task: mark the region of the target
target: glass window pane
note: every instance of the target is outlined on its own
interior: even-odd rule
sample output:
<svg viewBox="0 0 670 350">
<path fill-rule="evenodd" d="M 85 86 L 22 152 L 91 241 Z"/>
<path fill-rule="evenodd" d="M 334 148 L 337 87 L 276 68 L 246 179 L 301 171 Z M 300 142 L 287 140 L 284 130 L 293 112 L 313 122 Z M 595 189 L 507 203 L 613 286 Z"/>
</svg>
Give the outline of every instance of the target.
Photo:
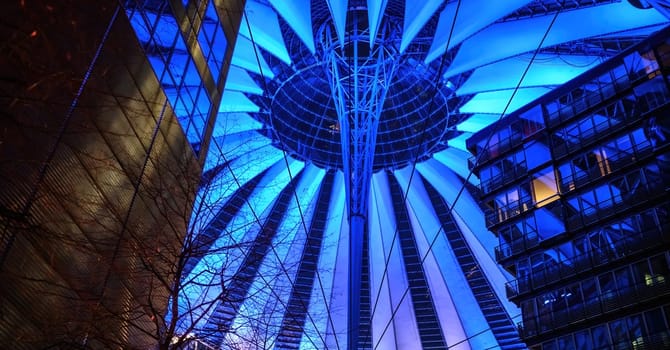
<svg viewBox="0 0 670 350">
<path fill-rule="evenodd" d="M 579 350 L 589 350 L 593 349 L 591 337 L 588 330 L 583 330 L 585 331 L 580 331 L 575 333 L 575 341 L 576 349 Z"/>
<path fill-rule="evenodd" d="M 591 329 L 592 337 L 593 341 L 593 345 L 595 349 L 608 349 L 611 345 L 608 332 L 606 325 L 601 325 Z"/>
<path fill-rule="evenodd" d="M 555 340 L 551 340 L 553 341 L 549 341 L 542 344 L 542 350 L 558 350 L 563 348 L 557 347 Z"/>
<path fill-rule="evenodd" d="M 626 325 L 625 320 L 617 320 L 609 323 L 609 327 L 612 340 L 615 349 L 624 349 L 628 348 L 627 344 L 628 342 L 627 329 Z"/>
<path fill-rule="evenodd" d="M 572 335 L 568 335 L 562 337 L 558 339 L 557 344 L 557 348 L 560 350 L 576 350 L 575 343 L 573 339 Z"/>
</svg>

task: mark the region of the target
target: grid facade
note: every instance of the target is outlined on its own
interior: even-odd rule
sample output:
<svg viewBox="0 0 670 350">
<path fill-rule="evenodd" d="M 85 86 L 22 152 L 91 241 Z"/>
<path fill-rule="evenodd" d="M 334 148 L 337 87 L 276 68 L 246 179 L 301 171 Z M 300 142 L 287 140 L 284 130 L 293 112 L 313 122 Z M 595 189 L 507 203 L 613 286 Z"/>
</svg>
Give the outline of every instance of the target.
<svg viewBox="0 0 670 350">
<path fill-rule="evenodd" d="M 517 278 L 506 286 L 507 297 L 521 307 L 522 315 L 517 327 L 522 338 L 533 350 L 564 349 L 656 349 L 670 346 L 670 330 L 668 320 L 670 224 L 668 194 L 670 190 L 669 144 L 670 124 L 667 117 L 670 99 L 667 76 L 669 64 L 668 30 L 664 30 L 478 133 L 468 140 L 468 146 L 474 155 L 469 164 L 481 179 L 482 199 L 486 205 L 486 225 L 500 238 L 495 253 L 497 261 Z"/>
<path fill-rule="evenodd" d="M 104 1 L 94 3 L 74 0 L 56 3 L 47 1 L 21 2 L 3 5 L 2 32 L 7 55 L 2 64 L 2 106 L 0 164 L 0 345 L 14 349 L 55 348 L 151 348 L 172 341 L 165 337 L 164 315 L 171 295 L 164 281 L 177 280 L 173 267 L 181 262 L 179 258 L 202 171 L 203 153 L 211 136 L 213 119 L 232 50 L 191 49 L 235 39 L 241 15 L 237 2 L 218 1 L 216 24 L 211 18 L 212 4 L 207 2 L 170 3 L 158 1 L 130 2 Z M 138 34 L 138 19 L 153 21 L 144 36 Z M 165 18 L 170 25 L 155 25 Z M 142 41 L 147 38 L 156 38 L 150 43 Z"/>
</svg>

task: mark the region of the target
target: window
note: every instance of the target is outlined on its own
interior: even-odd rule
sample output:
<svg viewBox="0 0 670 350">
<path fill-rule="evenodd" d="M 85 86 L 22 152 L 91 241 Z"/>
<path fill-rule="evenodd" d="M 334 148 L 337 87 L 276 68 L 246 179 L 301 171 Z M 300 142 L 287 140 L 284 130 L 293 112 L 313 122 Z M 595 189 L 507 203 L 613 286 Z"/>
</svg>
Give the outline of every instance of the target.
<svg viewBox="0 0 670 350">
<path fill-rule="evenodd" d="M 607 349 L 611 348 L 611 344 L 609 335 L 608 330 L 606 325 L 601 325 L 590 329 L 591 331 L 593 341 L 593 345 L 594 349 Z"/>
<path fill-rule="evenodd" d="M 584 330 L 582 331 L 576 332 L 574 335 L 575 342 L 575 346 L 577 350 L 589 350 L 593 349 L 592 343 L 591 336 L 588 330 Z"/>
<path fill-rule="evenodd" d="M 219 22 L 219 18 L 214 5 L 213 1 L 209 1 L 198 37 L 198 41 L 202 50 L 203 55 L 206 60 L 211 73 L 215 82 L 218 81 L 219 76 L 223 63 L 223 57 L 225 54 L 227 47 L 227 40 Z"/>
<path fill-rule="evenodd" d="M 558 190 L 553 167 L 548 167 L 533 175 L 532 185 L 534 201 L 537 203 L 537 207 L 541 207 L 558 199 Z"/>
<path fill-rule="evenodd" d="M 569 335 L 558 338 L 557 345 L 557 349 L 564 350 L 576 350 L 576 348 L 574 340 L 572 336 L 573 335 Z"/>
</svg>

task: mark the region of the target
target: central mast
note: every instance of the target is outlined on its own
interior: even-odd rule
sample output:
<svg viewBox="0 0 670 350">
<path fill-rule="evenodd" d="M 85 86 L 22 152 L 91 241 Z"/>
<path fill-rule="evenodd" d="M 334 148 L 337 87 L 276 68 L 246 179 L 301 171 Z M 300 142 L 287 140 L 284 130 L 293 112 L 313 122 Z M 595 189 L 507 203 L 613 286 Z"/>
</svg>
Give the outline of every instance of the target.
<svg viewBox="0 0 670 350">
<path fill-rule="evenodd" d="M 368 22 L 367 9 L 350 9 L 350 28 L 347 32 L 344 43 L 340 42 L 330 26 L 326 26 L 324 36 L 325 56 L 331 91 L 338 117 L 341 140 L 341 149 L 346 191 L 346 201 L 350 229 L 349 246 L 349 318 L 348 349 L 358 349 L 360 318 L 360 297 L 364 233 L 367 220 L 369 194 L 374 162 L 377 132 L 385 98 L 395 71 L 397 52 L 393 45 L 385 46 L 383 38 L 394 37 L 386 32 L 392 29 L 387 25 L 382 23 L 379 34 L 380 40 L 371 37 Z"/>
</svg>

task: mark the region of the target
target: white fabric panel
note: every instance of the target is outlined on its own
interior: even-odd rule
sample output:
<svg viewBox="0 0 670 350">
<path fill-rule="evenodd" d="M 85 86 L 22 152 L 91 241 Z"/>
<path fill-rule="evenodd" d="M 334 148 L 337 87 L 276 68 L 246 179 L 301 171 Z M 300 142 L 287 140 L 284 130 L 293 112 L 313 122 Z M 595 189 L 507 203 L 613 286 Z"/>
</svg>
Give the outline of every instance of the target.
<svg viewBox="0 0 670 350">
<path fill-rule="evenodd" d="M 534 51 L 540 44 L 545 32 L 551 24 L 554 15 L 546 15 L 524 19 L 493 24 L 464 41 L 446 74 L 449 77 L 504 58 L 517 55 L 521 53 Z M 667 22 L 667 19 L 657 12 L 636 9 L 628 1 L 567 11 L 560 13 L 541 47 L 547 47 L 570 41 Z"/>
<path fill-rule="evenodd" d="M 241 92 L 229 90 L 225 90 L 223 95 L 218 109 L 219 113 L 240 112 L 249 112 L 251 113 L 260 111 L 260 107 L 254 103 Z"/>
<path fill-rule="evenodd" d="M 431 293 L 431 297 L 440 323 L 444 338 L 449 349 L 465 350 L 470 349 L 469 342 L 463 340 L 467 338 L 458 314 L 456 307 L 449 291 L 449 286 L 454 287 L 451 283 L 451 279 L 444 280 L 438 259 L 443 259 L 442 252 L 429 249 L 434 237 L 442 235 L 441 226 L 418 173 L 415 173 L 407 197 L 409 206 L 408 212 L 419 254 L 424 259 L 423 268 Z M 406 192 L 409 181 L 410 171 L 404 170 L 394 173 L 402 189 Z"/>
<path fill-rule="evenodd" d="M 454 201 L 462 183 L 450 170 L 433 159 L 417 165 L 419 171 L 438 191 L 448 204 L 454 208 L 452 213 L 482 271 L 490 282 L 499 299 L 509 314 L 513 317 L 519 314 L 519 309 L 506 298 L 505 284 L 514 278 L 495 262 L 494 248 L 498 245 L 498 240 L 486 227 L 483 213 L 468 191 L 463 191 L 454 205 Z"/>
<path fill-rule="evenodd" d="M 437 238 L 432 250 L 437 253 L 436 257 L 443 277 L 447 284 L 451 298 L 457 301 L 455 305 L 458 318 L 448 320 L 453 325 L 449 327 L 463 328 L 467 336 L 459 341 L 470 338 L 469 343 L 473 349 L 484 349 L 493 348 L 498 345 L 496 340 L 488 325 L 467 281 L 460 265 L 443 232 L 437 231 L 427 233 L 425 239 L 431 243 L 437 233 Z M 407 167 L 396 171 L 395 174 L 402 186 L 406 188 L 408 182 L 411 169 Z M 427 251 L 427 247 L 423 243 L 420 248 L 423 255 Z M 440 174 L 436 172 L 432 175 L 439 178 Z M 439 192 L 441 186 L 435 186 Z M 433 183 L 432 178 L 425 178 Z M 426 213 L 421 213 L 422 220 Z M 434 160 L 428 161 L 437 164 Z M 435 212 L 431 209 L 428 213 Z"/>
<path fill-rule="evenodd" d="M 242 21 L 240 27 L 239 33 L 252 41 L 287 64 L 291 65 L 291 60 L 283 40 L 277 14 L 271 7 L 256 1 L 247 1 L 245 7 Z M 249 26 L 252 29 L 250 34 Z"/>
<path fill-rule="evenodd" d="M 478 177 L 474 175 L 470 176 L 470 171 L 468 167 L 468 159 L 473 155 L 469 153 L 453 147 L 449 147 L 444 150 L 434 154 L 433 157 L 440 162 L 448 167 L 456 173 L 463 179 L 467 178 L 469 183 L 470 183 L 478 187 L 480 182 Z"/>
<path fill-rule="evenodd" d="M 454 19 L 458 2 L 454 1 L 446 5 L 445 9 L 441 12 L 436 32 L 425 62 L 429 63 L 446 52 L 448 41 L 450 49 L 460 43 L 467 38 L 485 27 L 518 8 L 532 1 L 529 0 L 507 0 L 503 1 L 493 0 L 469 0 L 467 1 L 460 1 L 460 8 L 458 12 L 458 17 L 454 26 Z M 453 25 L 454 29 L 450 40 L 448 39 Z"/>
<path fill-rule="evenodd" d="M 389 256 L 392 237 L 397 228 L 388 186 L 384 172 L 379 172 L 372 176 L 368 216 L 369 240 L 368 249 L 372 320 L 371 321 L 373 347 L 378 346 L 383 349 L 392 349 L 397 348 L 395 337 L 395 328 L 392 321 L 392 312 L 396 305 L 391 294 L 393 280 L 398 279 L 406 280 L 398 275 L 398 271 L 401 267 L 401 263 L 398 259 L 397 253 L 400 249 L 397 240 L 393 249 L 393 253 Z M 386 276 L 384 270 L 388 256 L 390 260 Z M 380 175 L 385 178 L 380 179 Z"/>
<path fill-rule="evenodd" d="M 290 202 L 283 216 L 272 243 L 273 247 L 269 250 L 262 266 L 268 268 L 265 276 L 269 276 L 273 282 L 274 297 L 269 298 L 264 310 L 272 310 L 278 315 L 271 319 L 271 333 L 274 337 L 279 332 L 282 321 L 281 315 L 285 316 L 293 286 L 307 238 L 306 234 L 313 210 L 315 194 L 324 175 L 325 171 L 309 163 L 303 170 L 301 178 L 289 200 Z M 309 313 L 305 318 L 305 326 L 303 334 L 303 338 L 319 347 L 325 347 L 322 331 L 314 328 L 314 318 Z M 259 269 L 259 276 L 264 272 Z M 299 216 L 302 210 L 303 217 Z M 294 178 L 298 173 L 293 173 Z"/>
<path fill-rule="evenodd" d="M 460 131 L 472 133 L 475 133 L 485 128 L 500 119 L 500 114 L 474 114 L 468 118 L 457 125 L 457 130 Z"/>
<path fill-rule="evenodd" d="M 346 26 L 346 21 L 348 5 L 348 0 L 327 0 L 328 6 L 337 32 L 338 38 L 342 44 L 344 41 Z"/>
<path fill-rule="evenodd" d="M 514 89 L 519 83 L 524 71 L 528 70 L 521 83 L 520 87 L 546 86 L 563 84 L 571 79 L 601 63 L 601 58 L 597 56 L 571 55 L 559 55 L 561 56 L 543 54 L 537 55 L 531 65 L 532 54 L 523 54 L 487 65 L 479 68 L 455 91 L 457 95 L 475 94 L 479 92 Z"/>
<path fill-rule="evenodd" d="M 330 303 L 338 285 L 344 284 L 344 294 L 346 298 L 346 283 L 341 283 L 346 280 L 346 270 L 344 276 L 339 276 L 340 280 L 336 279 L 336 270 L 343 259 L 338 253 L 344 253 L 339 249 L 341 242 L 345 244 L 344 250 L 348 247 L 348 243 L 340 234 L 343 228 L 344 214 L 343 208 L 345 199 L 344 184 L 341 180 L 341 176 L 335 176 L 332 188 L 319 190 L 326 190 L 331 195 L 328 199 L 330 203 L 328 215 L 321 245 L 321 251 L 317 265 L 317 272 L 311 294 L 308 311 L 314 320 L 315 326 L 305 325 L 317 329 L 326 338 L 326 349 L 335 349 L 340 348 L 339 343 L 333 333 L 333 325 L 346 325 L 346 302 L 334 305 Z M 303 339 L 300 346 L 301 349 L 308 349 L 310 344 Z M 341 328 L 342 333 L 346 333 L 346 328 Z M 345 260 L 347 256 L 346 250 L 344 256 Z"/>
<path fill-rule="evenodd" d="M 216 138 L 221 137 L 225 139 L 226 135 L 237 133 L 250 130 L 259 130 L 264 125 L 246 113 L 221 113 L 217 115 L 213 132 L 212 137 Z"/>
<path fill-rule="evenodd" d="M 479 93 L 462 106 L 460 107 L 459 112 L 464 114 L 471 113 L 494 114 L 502 115 L 502 113 L 509 114 L 540 97 L 551 90 L 550 88 L 538 87 L 532 87 L 530 88 L 520 88 L 514 94 L 514 89 L 494 91 Z"/>
<path fill-rule="evenodd" d="M 392 253 L 384 255 L 388 258 L 389 263 L 386 277 L 389 282 L 391 299 L 391 303 L 393 310 L 397 309 L 392 325 L 395 329 L 396 347 L 399 349 L 407 349 L 415 347 L 420 341 L 420 337 L 417 324 L 410 292 L 403 296 L 404 292 L 409 290 L 409 285 L 400 243 L 400 239 L 396 230 L 384 230 L 382 225 L 378 225 L 382 230 L 383 251 Z M 379 172 L 374 175 L 372 185 L 377 202 L 382 200 L 389 214 L 386 218 L 381 212 L 380 220 L 384 220 L 396 222 L 392 197 L 390 191 L 387 174 L 384 172 Z M 372 245 L 370 251 L 380 253 Z"/>
<path fill-rule="evenodd" d="M 238 34 L 233 55 L 231 65 L 239 67 L 263 76 L 269 79 L 274 79 L 274 74 L 260 53 L 255 48 L 252 42 L 248 39 Z"/>
<path fill-rule="evenodd" d="M 374 42 L 377 35 L 378 30 L 381 23 L 381 19 L 387 5 L 388 0 L 367 0 L 368 17 L 368 21 L 370 30 L 370 46 L 373 47 Z"/>
<path fill-rule="evenodd" d="M 405 50 L 427 22 L 443 2 L 443 0 L 429 0 L 419 3 L 412 1 L 406 1 L 405 8 L 405 12 L 403 28 L 403 33 L 400 47 L 400 51 L 402 54 Z"/>
<path fill-rule="evenodd" d="M 324 233 L 324 237 L 339 237 L 339 242 L 336 238 L 327 240 L 334 243 L 331 247 L 324 242 L 324 249 L 329 250 L 336 251 L 332 285 L 332 290 L 329 303 L 332 323 L 328 325 L 327 340 L 328 349 L 344 349 L 347 343 L 348 325 L 348 264 L 349 254 L 348 250 L 349 230 L 349 225 L 345 207 L 345 192 L 344 177 L 342 172 L 338 171 L 335 176 L 331 201 L 331 205 L 328 222 Z M 323 252 L 319 263 L 325 263 L 325 256 Z"/>
<path fill-rule="evenodd" d="M 257 216 L 277 197 L 263 192 L 258 187 L 249 199 L 248 206 L 244 206 L 225 230 L 226 234 L 221 234 L 213 244 L 209 251 L 225 250 L 226 254 L 207 254 L 199 261 L 185 280 L 190 282 L 185 283 L 184 294 L 189 300 L 192 305 L 203 305 L 190 312 L 200 321 L 197 325 L 202 326 L 214 309 L 204 301 L 217 300 L 217 296 L 221 293 L 224 281 L 229 281 L 230 277 L 238 270 L 245 253 L 244 248 L 228 248 L 240 242 L 253 240 L 258 227 L 250 208 L 256 209 Z M 269 171 L 261 182 L 267 183 L 288 182 L 288 177 L 285 164 L 277 162 Z M 298 161 L 293 161 L 294 170 L 299 172 L 302 165 Z M 250 222 L 254 223 L 251 231 L 248 226 Z M 265 201 L 255 201 L 260 197 Z M 280 175 L 282 170 L 284 170 L 284 176 Z M 187 305 L 183 302 L 179 305 Z M 197 317 L 204 314 L 202 318 Z"/>
<path fill-rule="evenodd" d="M 245 92 L 250 93 L 257 95 L 263 95 L 263 90 L 249 75 L 245 70 L 239 67 L 231 65 L 228 72 L 225 85 L 225 91 L 229 90 Z"/>
<path fill-rule="evenodd" d="M 274 8 L 285 20 L 291 27 L 313 55 L 315 52 L 314 36 L 312 31 L 311 2 L 310 0 L 294 0 L 290 1 L 282 0 L 268 0 Z"/>
<path fill-rule="evenodd" d="M 466 140 L 472 136 L 472 133 L 467 132 L 448 140 L 448 143 L 447 143 L 449 147 L 454 147 L 462 151 L 467 152 L 468 152 L 466 145 Z"/>
<path fill-rule="evenodd" d="M 234 192 L 239 188 L 238 184 L 242 186 L 266 169 L 277 163 L 281 159 L 283 163 L 281 151 L 270 145 L 269 145 L 244 154 L 233 160 L 223 156 L 216 159 L 212 158 L 212 164 L 223 163 L 227 161 L 231 161 L 230 166 L 226 166 L 211 182 L 201 187 L 195 202 L 194 208 L 199 208 L 198 217 L 191 220 L 202 227 L 208 224 L 215 212 L 220 209 Z"/>
</svg>

